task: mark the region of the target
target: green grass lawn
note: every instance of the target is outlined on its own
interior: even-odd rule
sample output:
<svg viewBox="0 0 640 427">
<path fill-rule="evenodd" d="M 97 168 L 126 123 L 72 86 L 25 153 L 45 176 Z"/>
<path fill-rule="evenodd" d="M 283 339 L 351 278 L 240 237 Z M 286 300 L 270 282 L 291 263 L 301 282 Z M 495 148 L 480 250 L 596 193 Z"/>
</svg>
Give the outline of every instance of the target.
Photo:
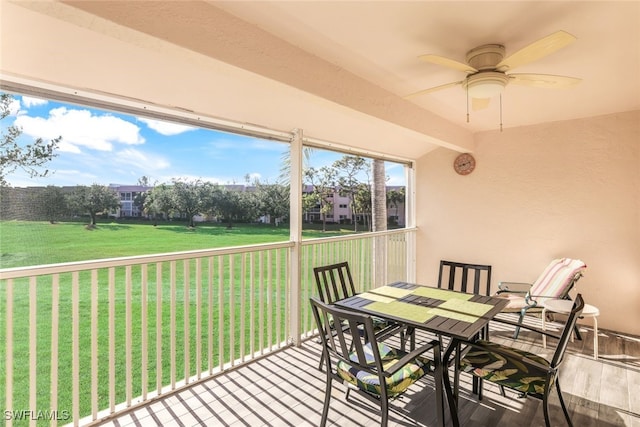
<svg viewBox="0 0 640 427">
<path fill-rule="evenodd" d="M 289 228 L 266 225 L 237 225 L 230 229 L 223 225 L 202 224 L 190 230 L 184 223 L 165 223 L 154 226 L 149 223 L 128 221 L 99 223 L 95 229 L 88 229 L 83 222 L 63 222 L 52 224 L 45 222 L 0 221 L 0 266 L 4 268 L 189 250 L 289 241 Z M 28 280 L 16 280 L 13 289 L 14 382 L 13 410 L 41 410 L 46 409 L 71 410 L 71 363 L 72 323 L 70 274 L 62 274 L 60 278 L 60 326 L 57 332 L 60 345 L 59 355 L 58 408 L 50 408 L 50 381 L 52 293 L 50 276 L 39 278 L 37 288 L 37 408 L 29 408 L 29 313 L 30 301 Z M 155 349 L 157 327 L 162 328 L 163 384 L 169 383 L 170 337 L 170 285 L 165 272 L 162 287 L 162 322 L 156 326 L 156 307 L 155 268 L 149 268 L 146 313 L 150 322 L 144 331 L 141 327 L 142 312 L 142 286 L 140 267 L 132 267 L 133 285 L 130 301 L 131 307 L 133 386 L 134 397 L 141 393 L 140 372 L 142 352 L 139 344 L 144 334 L 149 340 L 150 356 L 148 374 L 149 390 L 155 389 L 156 374 Z M 206 311 L 197 319 L 193 284 L 189 285 L 190 302 L 187 317 L 183 300 L 182 262 L 176 265 L 178 280 L 176 314 L 177 329 L 175 334 L 178 345 L 175 351 L 177 378 L 184 376 L 184 342 L 188 338 L 191 356 L 189 362 L 191 375 L 207 366 L 196 367 L 196 324 L 203 325 L 203 335 L 207 334 L 208 315 Z M 82 417 L 90 412 L 91 385 L 90 380 L 91 310 L 89 273 L 81 273 L 81 292 L 79 312 L 80 362 L 80 404 Z M 227 271 L 221 284 L 217 281 L 211 291 L 214 304 L 213 320 L 216 330 L 220 314 L 225 325 L 225 348 L 217 349 L 217 337 L 214 347 L 214 362 L 222 350 L 227 359 L 232 352 L 237 356 L 241 340 L 238 330 L 234 336 L 235 348 L 230 350 L 229 325 L 231 318 L 229 301 L 233 292 L 236 330 L 244 317 L 247 331 L 250 326 L 248 309 L 241 311 L 239 290 L 232 291 L 226 287 L 231 273 Z M 98 303 L 99 381 L 98 391 L 101 410 L 108 406 L 108 312 L 109 308 L 107 271 L 100 270 L 99 275 Z M 117 402 L 124 401 L 125 361 L 125 303 L 124 269 L 116 269 L 116 304 L 115 353 Z M 251 338 L 255 347 L 266 345 L 267 323 L 271 324 L 274 342 L 282 338 L 275 336 L 277 314 L 282 322 L 286 317 L 284 284 L 273 281 L 265 287 L 254 290 L 257 310 L 261 297 L 266 308 L 266 299 L 280 299 L 281 311 L 261 319 L 255 316 L 252 327 L 264 330 L 263 342 L 256 342 L 257 338 L 244 337 L 245 350 L 249 350 Z M 4 364 L 6 349 L 6 283 L 0 282 L 0 402 L 5 402 L 6 369 Z M 304 232 L 305 238 L 345 234 L 350 231 L 335 226 L 329 233 L 311 229 Z M 217 312 L 221 285 L 222 289 L 224 313 Z M 238 257 L 233 276 L 241 276 Z M 203 336 L 203 354 L 207 353 L 207 337 Z M 209 289 L 203 289 L 203 300 L 207 302 Z M 184 333 L 184 323 L 189 325 L 187 338 Z M 209 273 L 204 265 L 203 278 Z"/>
<path fill-rule="evenodd" d="M 154 226 L 149 222 L 124 221 L 98 223 L 96 228 L 89 230 L 84 222 L 61 222 L 52 224 L 48 222 L 10 221 L 0 221 L 0 267 L 4 268 L 126 256 L 237 246 L 241 245 L 289 241 L 289 228 L 284 226 L 277 227 L 263 224 L 238 224 L 229 230 L 224 224 L 201 224 L 190 230 L 184 222 L 165 222 Z M 311 224 L 303 233 L 304 238 L 324 237 L 354 232 L 337 225 L 330 225 L 327 232 L 322 232 L 319 225 Z"/>
</svg>

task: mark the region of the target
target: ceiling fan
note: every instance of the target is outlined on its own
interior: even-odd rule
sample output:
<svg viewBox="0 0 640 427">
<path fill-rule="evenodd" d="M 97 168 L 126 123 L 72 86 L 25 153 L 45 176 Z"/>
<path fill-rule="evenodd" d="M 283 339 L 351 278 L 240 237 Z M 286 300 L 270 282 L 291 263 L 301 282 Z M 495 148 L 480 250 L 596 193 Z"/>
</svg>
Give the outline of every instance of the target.
<svg viewBox="0 0 640 427">
<path fill-rule="evenodd" d="M 487 44 L 472 49 L 466 53 L 466 63 L 461 62 L 441 56 L 432 54 L 420 55 L 419 59 L 467 73 L 466 77 L 462 80 L 426 89 L 406 96 L 405 98 L 412 98 L 451 87 L 461 85 L 471 99 L 473 109 L 477 110 L 488 107 L 491 98 L 500 94 L 509 83 L 542 88 L 565 88 L 578 83 L 582 80 L 578 78 L 556 75 L 521 73 L 506 73 L 517 67 L 538 60 L 559 50 L 575 41 L 576 37 L 564 31 L 557 31 L 530 44 L 505 58 L 505 46 L 498 44 Z"/>
</svg>

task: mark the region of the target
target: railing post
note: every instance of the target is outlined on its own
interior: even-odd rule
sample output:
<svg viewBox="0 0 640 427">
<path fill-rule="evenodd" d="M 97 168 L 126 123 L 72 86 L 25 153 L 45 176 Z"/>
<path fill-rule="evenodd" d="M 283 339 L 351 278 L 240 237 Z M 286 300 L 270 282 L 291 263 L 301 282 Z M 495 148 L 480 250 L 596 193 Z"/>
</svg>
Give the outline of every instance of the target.
<svg viewBox="0 0 640 427">
<path fill-rule="evenodd" d="M 290 147 L 290 239 L 294 244 L 291 249 L 290 254 L 290 286 L 289 329 L 292 341 L 296 346 L 300 346 L 301 342 L 301 267 L 302 246 L 301 248 L 302 236 L 302 183 L 303 133 L 301 129 L 293 129 L 293 136 Z"/>
</svg>

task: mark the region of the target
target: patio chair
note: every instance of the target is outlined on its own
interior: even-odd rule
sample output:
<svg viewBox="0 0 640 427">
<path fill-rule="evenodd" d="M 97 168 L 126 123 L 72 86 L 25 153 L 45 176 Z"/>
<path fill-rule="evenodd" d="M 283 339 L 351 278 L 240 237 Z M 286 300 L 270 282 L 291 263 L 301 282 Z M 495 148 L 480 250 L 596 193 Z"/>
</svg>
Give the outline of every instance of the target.
<svg viewBox="0 0 640 427">
<path fill-rule="evenodd" d="M 440 261 L 438 280 L 438 288 L 442 288 L 488 296 L 491 294 L 491 265 L 479 264 L 473 264 L 444 260 Z M 479 387 L 482 387 L 481 381 L 474 377 L 473 380 L 473 392 L 480 394 Z M 487 325 L 476 338 L 489 339 L 489 326 Z M 443 346 L 442 336 L 438 336 L 442 348 Z M 453 358 L 450 363 L 456 363 L 457 358 Z M 462 351 L 458 345 L 457 352 Z"/>
<path fill-rule="evenodd" d="M 554 259 L 533 284 L 518 282 L 500 282 L 497 296 L 509 298 L 509 305 L 502 311 L 519 313 L 519 318 L 513 338 L 517 339 L 525 314 L 541 314 L 544 301 L 550 299 L 569 299 L 569 293 L 575 284 L 583 274 L 586 265 L 583 261 L 566 258 Z"/>
<path fill-rule="evenodd" d="M 568 424 L 572 427 L 572 423 L 562 396 L 558 375 L 572 331 L 584 307 L 584 302 L 582 296 L 578 294 L 560 336 L 555 335 L 523 324 L 523 328 L 530 329 L 558 339 L 558 344 L 550 361 L 542 357 L 524 350 L 484 340 L 467 343 L 470 348 L 461 360 L 459 368 L 456 372 L 456 377 L 463 371 L 471 374 L 475 377 L 518 391 L 523 398 L 529 396 L 542 400 L 546 427 L 550 426 L 548 402 L 550 392 L 555 383 L 561 406 Z M 454 396 L 458 396 L 457 385 L 460 381 L 455 380 Z M 482 400 L 482 389 L 480 387 L 479 400 Z"/>
<path fill-rule="evenodd" d="M 319 297 L 322 302 L 332 305 L 335 301 L 356 295 L 354 283 L 348 262 L 338 263 L 314 268 L 313 270 Z M 404 346 L 404 326 L 381 318 L 373 317 L 374 326 L 374 330 L 378 336 L 378 340 L 382 340 L 400 332 L 402 345 Z M 321 371 L 325 358 L 321 358 L 319 368 Z"/>
<path fill-rule="evenodd" d="M 325 395 L 321 426 L 325 426 L 327 422 L 333 379 L 347 385 L 346 397 L 348 401 L 350 391 L 354 390 L 366 398 L 380 405 L 381 415 L 381 426 L 386 426 L 388 422 L 389 402 L 403 394 L 411 385 L 427 374 L 435 375 L 437 409 L 441 420 L 443 419 L 442 376 L 439 341 L 434 340 L 408 353 L 379 341 L 375 332 L 372 316 L 352 311 L 343 310 L 323 302 L 316 298 L 310 298 L 311 306 L 323 346 L 323 355 L 327 362 Z M 423 353 L 433 350 L 433 361 L 425 357 Z M 334 328 L 332 324 L 341 323 L 345 328 Z"/>
<path fill-rule="evenodd" d="M 438 288 L 446 288 L 450 290 L 455 290 L 488 296 L 490 295 L 491 269 L 491 265 L 471 264 L 451 261 L 441 260 L 440 263 L 438 281 Z M 473 288 L 469 286 L 472 278 Z"/>
</svg>

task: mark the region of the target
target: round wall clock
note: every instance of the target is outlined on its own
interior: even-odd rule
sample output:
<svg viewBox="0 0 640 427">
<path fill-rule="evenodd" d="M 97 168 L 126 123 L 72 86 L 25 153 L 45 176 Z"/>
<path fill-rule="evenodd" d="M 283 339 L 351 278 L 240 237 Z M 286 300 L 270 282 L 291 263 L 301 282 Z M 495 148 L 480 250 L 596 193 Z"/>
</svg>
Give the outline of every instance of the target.
<svg viewBox="0 0 640 427">
<path fill-rule="evenodd" d="M 454 161 L 453 165 L 454 169 L 458 174 L 462 175 L 466 175 L 471 173 L 475 168 L 475 159 L 471 154 L 467 153 L 459 154 Z"/>
</svg>

